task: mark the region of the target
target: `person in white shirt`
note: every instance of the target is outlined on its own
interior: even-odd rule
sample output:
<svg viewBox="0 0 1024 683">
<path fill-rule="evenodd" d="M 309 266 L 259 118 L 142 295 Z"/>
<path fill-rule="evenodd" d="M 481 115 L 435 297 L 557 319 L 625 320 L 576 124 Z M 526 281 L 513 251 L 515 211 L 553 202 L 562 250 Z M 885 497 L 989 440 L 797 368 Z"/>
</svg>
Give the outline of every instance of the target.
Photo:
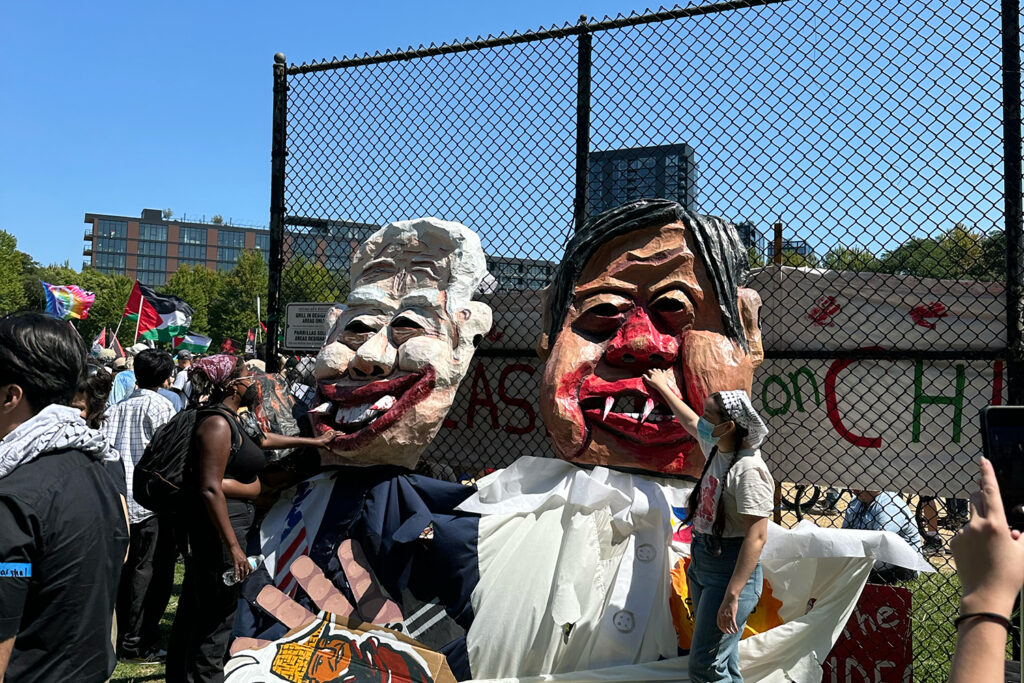
<svg viewBox="0 0 1024 683">
<path fill-rule="evenodd" d="M 699 483 L 690 497 L 684 524 L 693 521 L 691 560 L 687 575 L 695 620 L 690 656 L 690 673 L 693 681 L 741 681 L 738 645 L 746 622 L 761 596 L 763 581 L 760 558 L 767 536 L 767 522 L 773 508 L 774 481 L 758 449 L 768 432 L 744 390 L 717 392 L 707 398 L 700 417 L 673 392 L 666 370 L 655 369 L 644 376 L 645 381 L 663 397 L 682 426 L 698 439 L 707 458 Z"/>
<path fill-rule="evenodd" d="M 122 571 L 116 609 L 118 625 L 118 658 L 136 661 L 156 661 L 162 656 L 158 648 L 159 623 L 170 596 L 177 552 L 170 527 L 149 510 L 138 504 L 133 495 L 133 475 L 135 467 L 157 429 L 171 419 L 176 411 L 171 401 L 156 392 L 170 379 L 174 366 L 168 353 L 148 348 L 135 357 L 134 370 L 138 387 L 130 396 L 111 407 L 102 431 L 123 459 L 126 477 L 131 541 L 127 560 Z"/>
<path fill-rule="evenodd" d="M 190 402 L 192 397 L 192 383 L 189 378 L 188 372 L 193 360 L 193 354 L 189 351 L 183 350 L 178 352 L 177 357 L 177 368 L 173 381 L 172 388 L 180 393 L 183 397 L 186 403 Z"/>
</svg>

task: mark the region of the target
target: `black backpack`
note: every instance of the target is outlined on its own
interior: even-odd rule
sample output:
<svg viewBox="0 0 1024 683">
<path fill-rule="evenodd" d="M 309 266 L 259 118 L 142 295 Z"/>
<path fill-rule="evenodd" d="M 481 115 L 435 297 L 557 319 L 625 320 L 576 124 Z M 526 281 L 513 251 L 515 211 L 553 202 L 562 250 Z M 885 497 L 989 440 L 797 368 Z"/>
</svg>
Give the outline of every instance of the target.
<svg viewBox="0 0 1024 683">
<path fill-rule="evenodd" d="M 162 514 L 174 513 L 184 508 L 186 491 L 186 478 L 194 475 L 195 463 L 192 454 L 192 439 L 197 424 L 204 418 L 212 414 L 219 414 L 227 419 L 232 435 L 232 444 L 230 457 L 235 455 L 243 440 L 233 414 L 223 408 L 210 406 L 182 410 L 166 423 L 156 430 L 134 470 L 132 495 L 137 503 L 154 512 Z"/>
</svg>

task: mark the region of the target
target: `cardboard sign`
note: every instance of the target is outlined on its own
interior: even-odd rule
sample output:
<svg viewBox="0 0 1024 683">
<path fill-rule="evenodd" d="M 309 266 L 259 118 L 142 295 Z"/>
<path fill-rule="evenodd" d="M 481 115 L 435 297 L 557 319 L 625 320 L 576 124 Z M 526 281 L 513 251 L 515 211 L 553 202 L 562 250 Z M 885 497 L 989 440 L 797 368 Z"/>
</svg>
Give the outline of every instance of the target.
<svg viewBox="0 0 1024 683">
<path fill-rule="evenodd" d="M 395 631 L 335 615 L 325 614 L 305 626 L 291 631 L 283 637 L 261 648 L 241 651 L 230 658 L 225 668 L 225 680 L 234 683 L 266 681 L 268 672 L 274 673 L 276 680 L 306 683 L 317 681 L 354 680 L 384 680 L 396 683 L 455 683 L 455 679 L 444 656 Z"/>
<path fill-rule="evenodd" d="M 912 605 L 912 592 L 907 588 L 873 584 L 867 584 L 841 636 L 823 664 L 823 683 L 909 683 L 912 679 L 913 650 L 911 625 Z"/>
</svg>

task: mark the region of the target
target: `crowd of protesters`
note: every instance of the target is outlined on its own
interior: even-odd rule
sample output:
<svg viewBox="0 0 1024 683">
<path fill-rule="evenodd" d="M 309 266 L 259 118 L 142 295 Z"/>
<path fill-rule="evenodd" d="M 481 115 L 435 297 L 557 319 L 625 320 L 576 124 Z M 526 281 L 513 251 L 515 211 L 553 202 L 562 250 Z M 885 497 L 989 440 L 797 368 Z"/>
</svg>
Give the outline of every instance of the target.
<svg viewBox="0 0 1024 683">
<path fill-rule="evenodd" d="M 118 660 L 166 661 L 167 681 L 220 681 L 241 580 L 255 568 L 247 555 L 257 513 L 253 503 L 267 487 L 267 450 L 323 447 L 335 433 L 315 438 L 277 434 L 261 409 L 263 384 L 291 393 L 300 409 L 311 396 L 310 362 L 275 358 L 268 376 L 241 357 L 219 354 L 197 359 L 187 352 L 171 355 L 143 344 L 132 347 L 127 358 L 118 360 L 103 352 L 91 360 L 79 335 L 68 324 L 38 313 L 0 317 L 0 681 L 105 681 Z M 951 544 L 963 590 L 951 680 L 1000 680 L 1008 614 L 1024 579 L 1024 539 L 1006 524 L 991 464 L 982 459 L 979 491 L 971 496 L 971 517 Z M 134 499 L 133 471 L 162 426 L 169 424 L 183 408 L 198 410 L 188 446 L 196 464 L 185 507 L 172 517 L 154 513 Z M 888 525 L 916 545 L 920 543 L 910 511 L 900 498 L 878 491 L 856 491 L 843 525 L 856 529 Z M 159 623 L 168 605 L 178 555 L 185 559 L 185 577 L 167 652 L 160 649 Z M 885 566 L 876 568 L 875 579 L 888 581 L 910 579 Z"/>
<path fill-rule="evenodd" d="M 265 451 L 320 446 L 332 433 L 316 439 L 276 434 L 270 428 L 287 420 L 267 418 L 260 413 L 262 372 L 251 369 L 253 360 L 221 353 L 198 359 L 186 350 L 172 355 L 140 342 L 119 359 L 108 348 L 88 355 L 80 336 L 68 324 L 40 314 L 18 314 L 0 320 L 0 681 L 105 681 L 118 661 L 166 662 L 168 681 L 220 681 L 239 585 L 226 585 L 222 575 L 227 568 L 240 580 L 252 570 L 244 551 L 255 517 L 252 501 L 261 493 L 260 474 L 267 462 Z M 202 405 L 193 435 L 197 464 L 193 503 L 179 514 L 158 514 L 140 504 L 133 494 L 133 472 L 157 431 L 181 411 Z M 310 394 L 312 364 L 278 357 L 275 380 L 296 396 L 297 414 L 307 408 L 301 399 Z M 162 643 L 159 626 L 170 599 L 178 557 L 185 562 L 185 579 L 169 643 Z M 296 415 L 287 415 L 291 435 L 297 431 Z"/>
</svg>

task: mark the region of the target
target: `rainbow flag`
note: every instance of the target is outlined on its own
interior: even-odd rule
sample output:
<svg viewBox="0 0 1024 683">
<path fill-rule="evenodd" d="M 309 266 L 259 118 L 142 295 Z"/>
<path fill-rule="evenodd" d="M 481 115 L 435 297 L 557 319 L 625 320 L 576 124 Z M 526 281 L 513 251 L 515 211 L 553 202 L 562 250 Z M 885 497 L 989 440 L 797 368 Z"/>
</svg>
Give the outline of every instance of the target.
<svg viewBox="0 0 1024 683">
<path fill-rule="evenodd" d="M 71 318 L 80 319 L 85 319 L 95 299 L 95 295 L 74 285 L 52 285 L 41 281 L 46 297 L 46 305 L 45 312 L 58 319 L 67 320 Z"/>
</svg>

